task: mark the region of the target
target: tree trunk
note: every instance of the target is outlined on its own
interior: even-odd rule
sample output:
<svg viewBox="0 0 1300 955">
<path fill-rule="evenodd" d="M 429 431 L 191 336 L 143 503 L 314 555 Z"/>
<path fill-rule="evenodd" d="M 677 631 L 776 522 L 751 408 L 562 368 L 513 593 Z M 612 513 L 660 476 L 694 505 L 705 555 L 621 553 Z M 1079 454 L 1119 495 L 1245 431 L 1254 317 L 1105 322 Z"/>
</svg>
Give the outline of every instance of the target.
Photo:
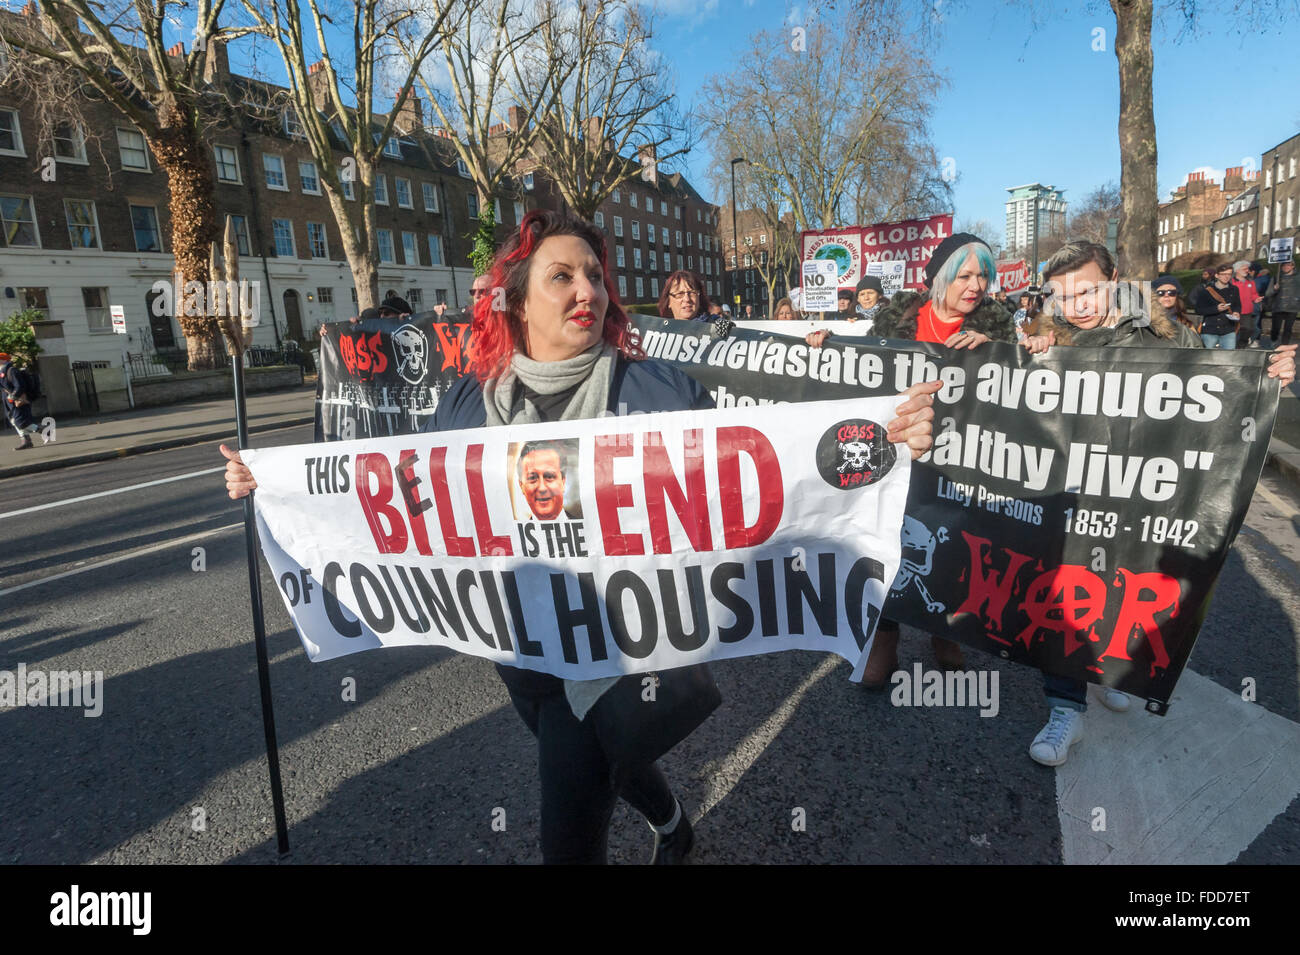
<svg viewBox="0 0 1300 955">
<path fill-rule="evenodd" d="M 1110 0 L 1116 19 L 1115 52 L 1119 67 L 1120 106 L 1118 127 L 1121 163 L 1121 209 L 1117 244 L 1119 272 L 1131 279 L 1153 279 L 1156 274 L 1156 223 L 1158 211 L 1157 152 L 1153 103 L 1151 34 L 1153 11 L 1153 0 Z"/>
<path fill-rule="evenodd" d="M 166 174 L 170 195 L 169 207 L 172 223 L 172 244 L 176 271 L 180 272 L 183 282 L 196 281 L 207 284 L 210 246 L 219 236 L 214 196 L 214 173 L 207 149 L 195 130 L 179 118 L 176 125 L 167 125 L 166 112 L 179 117 L 181 110 L 159 110 L 164 127 L 149 144 Z M 185 298 L 183 294 L 181 300 L 173 303 L 173 311 L 187 341 L 189 369 L 195 371 L 222 368 L 227 361 L 215 317 L 207 314 L 186 315 Z"/>
<path fill-rule="evenodd" d="M 343 251 L 351 272 L 357 294 L 357 313 L 378 305 L 378 275 L 377 252 L 373 244 L 358 241 L 353 231 L 354 226 L 349 205 L 340 192 L 336 191 L 331 183 L 326 182 L 326 194 L 335 220 L 339 225 Z M 369 187 L 359 179 L 353 183 L 355 194 L 367 195 Z M 359 230 L 366 236 L 369 224 L 363 214 Z"/>
</svg>

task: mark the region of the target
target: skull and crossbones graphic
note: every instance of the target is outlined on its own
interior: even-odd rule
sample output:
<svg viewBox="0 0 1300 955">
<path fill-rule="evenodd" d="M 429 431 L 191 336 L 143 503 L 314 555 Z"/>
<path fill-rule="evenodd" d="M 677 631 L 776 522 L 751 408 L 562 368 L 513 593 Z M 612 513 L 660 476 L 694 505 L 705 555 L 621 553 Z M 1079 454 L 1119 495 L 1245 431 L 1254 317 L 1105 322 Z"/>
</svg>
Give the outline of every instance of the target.
<svg viewBox="0 0 1300 955">
<path fill-rule="evenodd" d="M 405 380 L 413 384 L 421 384 L 426 368 L 427 343 L 424 334 L 414 326 L 407 324 L 400 327 L 392 333 L 391 340 L 397 362 L 397 373 Z"/>
<path fill-rule="evenodd" d="M 901 536 L 901 560 L 899 570 L 891 588 L 892 593 L 902 594 L 911 584 L 915 585 L 929 612 L 942 613 L 945 609 L 945 605 L 931 596 L 922 579 L 931 573 L 933 553 L 938 543 L 945 542 L 949 539 L 946 527 L 940 527 L 936 535 L 931 533 L 926 525 L 913 517 L 904 514 Z"/>
<path fill-rule="evenodd" d="M 838 442 L 838 448 L 844 459 L 837 468 L 838 472 L 852 471 L 857 472 L 872 470 L 871 457 L 871 445 L 863 441 L 854 440 L 846 442 Z"/>
</svg>

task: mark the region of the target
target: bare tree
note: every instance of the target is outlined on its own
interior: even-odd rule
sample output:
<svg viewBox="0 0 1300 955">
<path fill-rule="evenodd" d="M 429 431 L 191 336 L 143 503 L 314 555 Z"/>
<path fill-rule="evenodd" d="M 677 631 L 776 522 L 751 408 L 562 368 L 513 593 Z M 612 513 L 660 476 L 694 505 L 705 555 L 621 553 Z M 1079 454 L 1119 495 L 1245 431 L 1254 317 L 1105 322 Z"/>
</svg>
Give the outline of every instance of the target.
<svg viewBox="0 0 1300 955">
<path fill-rule="evenodd" d="M 535 98 L 508 104 L 511 91 L 526 88 L 518 75 L 525 62 L 524 56 L 557 14 L 551 2 L 530 5 L 521 0 L 462 0 L 465 15 L 441 38 L 442 69 L 425 62 L 413 75 L 445 129 L 454 134 L 450 139 L 476 187 L 480 215 L 489 214 L 501 184 L 532 145 L 538 133 L 533 124 L 511 129 L 509 136 L 493 136 L 493 128 L 508 122 L 507 105 L 517 105 L 527 117 L 550 110 L 555 84 L 535 81 L 527 86 Z M 444 0 L 411 0 L 415 9 Z M 413 62 L 415 52 L 405 42 L 401 45 Z M 554 62 L 543 64 L 546 69 L 555 68 Z"/>
<path fill-rule="evenodd" d="M 209 248 L 220 232 L 213 198 L 214 162 L 202 135 L 225 92 L 211 83 L 216 46 L 248 33 L 247 28 L 219 26 L 224 0 L 96 0 L 42 0 L 40 15 L 0 17 L 0 34 L 10 68 L 8 78 L 21 85 L 26 65 L 29 92 L 72 89 L 102 97 L 140 131 L 167 179 L 175 266 L 185 282 L 209 279 Z M 217 323 L 213 315 L 190 315 L 174 302 L 177 320 L 187 340 L 189 368 L 196 370 L 218 368 L 225 362 Z M 190 52 L 181 44 L 165 47 L 164 30 L 177 25 L 192 27 Z M 33 77 L 33 71 L 60 73 L 61 78 Z"/>
<path fill-rule="evenodd" d="M 261 33 L 277 49 L 289 79 L 290 108 L 317 165 L 353 278 L 361 310 L 378 304 L 378 255 L 373 192 L 375 169 L 390 138 L 418 131 L 399 127 L 399 118 L 412 98 L 415 76 L 454 24 L 450 14 L 461 6 L 453 0 L 429 0 L 419 16 L 406 6 L 383 3 L 378 0 L 358 0 L 352 6 L 351 31 L 337 30 L 323 0 L 284 0 L 240 0 Z M 330 128 L 344 140 L 350 154 L 340 167 L 336 162 Z M 386 115 L 376 111 L 377 104 L 391 95 L 396 102 Z M 353 183 L 357 202 L 345 200 L 344 182 Z M 389 69 L 397 76 L 392 88 L 384 88 Z M 312 63 L 314 49 L 320 51 L 319 65 Z"/>
<path fill-rule="evenodd" d="M 956 220 L 953 227 L 954 233 L 969 233 L 977 236 L 984 240 L 995 252 L 1002 251 L 1003 239 L 1002 230 L 985 219 L 965 219 Z"/>
<path fill-rule="evenodd" d="M 518 72 L 517 100 L 552 104 L 552 109 L 539 119 L 532 155 L 575 213 L 588 220 L 619 185 L 640 175 L 657 181 L 659 164 L 690 150 L 689 122 L 678 115 L 671 72 L 663 59 L 652 51 L 653 24 L 650 16 L 636 0 L 580 0 L 578 6 L 543 22 L 536 45 L 521 52 L 524 69 Z M 637 161 L 624 158 L 635 149 Z"/>
<path fill-rule="evenodd" d="M 716 75 L 706 84 L 707 107 L 701 115 L 716 157 L 744 156 L 758 174 L 765 174 L 802 229 L 828 228 L 853 223 L 863 212 L 884 209 L 892 216 L 932 210 L 938 196 L 946 196 L 946 185 L 935 174 L 933 148 L 927 148 L 930 103 L 941 82 L 924 51 L 903 33 L 884 45 L 871 33 L 818 22 L 803 29 L 797 48 L 784 33 L 755 33 L 742 60 L 749 68 Z M 898 184 L 929 182 L 924 189 Z"/>
<path fill-rule="evenodd" d="M 1105 244 L 1108 234 L 1110 220 L 1119 217 L 1122 210 L 1121 189 L 1115 182 L 1111 181 L 1100 186 L 1087 195 L 1072 213 L 1067 231 L 1072 239 L 1079 239 L 1100 244 Z"/>
</svg>

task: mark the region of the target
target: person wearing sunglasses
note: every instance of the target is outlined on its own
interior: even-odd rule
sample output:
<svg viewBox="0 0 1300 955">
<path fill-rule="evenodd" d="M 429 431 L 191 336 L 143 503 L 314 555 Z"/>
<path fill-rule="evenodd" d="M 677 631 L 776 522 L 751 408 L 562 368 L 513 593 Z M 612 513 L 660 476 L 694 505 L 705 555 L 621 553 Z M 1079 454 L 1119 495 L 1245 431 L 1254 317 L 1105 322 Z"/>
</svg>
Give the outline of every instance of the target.
<svg viewBox="0 0 1300 955">
<path fill-rule="evenodd" d="M 1189 311 L 1181 293 L 1181 283 L 1174 276 L 1162 275 L 1153 284 L 1153 293 L 1156 304 L 1160 305 L 1168 315 L 1199 335 L 1201 324 L 1199 317 Z"/>
</svg>

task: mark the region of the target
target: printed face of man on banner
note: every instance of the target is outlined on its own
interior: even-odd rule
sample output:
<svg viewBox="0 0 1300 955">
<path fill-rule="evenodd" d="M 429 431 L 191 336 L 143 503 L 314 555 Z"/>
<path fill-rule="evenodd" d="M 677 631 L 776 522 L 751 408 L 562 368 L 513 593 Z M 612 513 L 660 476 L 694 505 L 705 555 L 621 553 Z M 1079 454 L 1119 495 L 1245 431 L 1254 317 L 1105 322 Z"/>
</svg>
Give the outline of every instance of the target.
<svg viewBox="0 0 1300 955">
<path fill-rule="evenodd" d="M 516 464 L 516 475 L 519 491 L 533 518 L 542 521 L 551 521 L 563 518 L 567 481 L 566 474 L 567 462 L 577 451 L 572 440 L 529 442 L 520 447 Z M 517 519 L 529 519 L 524 515 L 520 514 L 517 506 Z"/>
</svg>

